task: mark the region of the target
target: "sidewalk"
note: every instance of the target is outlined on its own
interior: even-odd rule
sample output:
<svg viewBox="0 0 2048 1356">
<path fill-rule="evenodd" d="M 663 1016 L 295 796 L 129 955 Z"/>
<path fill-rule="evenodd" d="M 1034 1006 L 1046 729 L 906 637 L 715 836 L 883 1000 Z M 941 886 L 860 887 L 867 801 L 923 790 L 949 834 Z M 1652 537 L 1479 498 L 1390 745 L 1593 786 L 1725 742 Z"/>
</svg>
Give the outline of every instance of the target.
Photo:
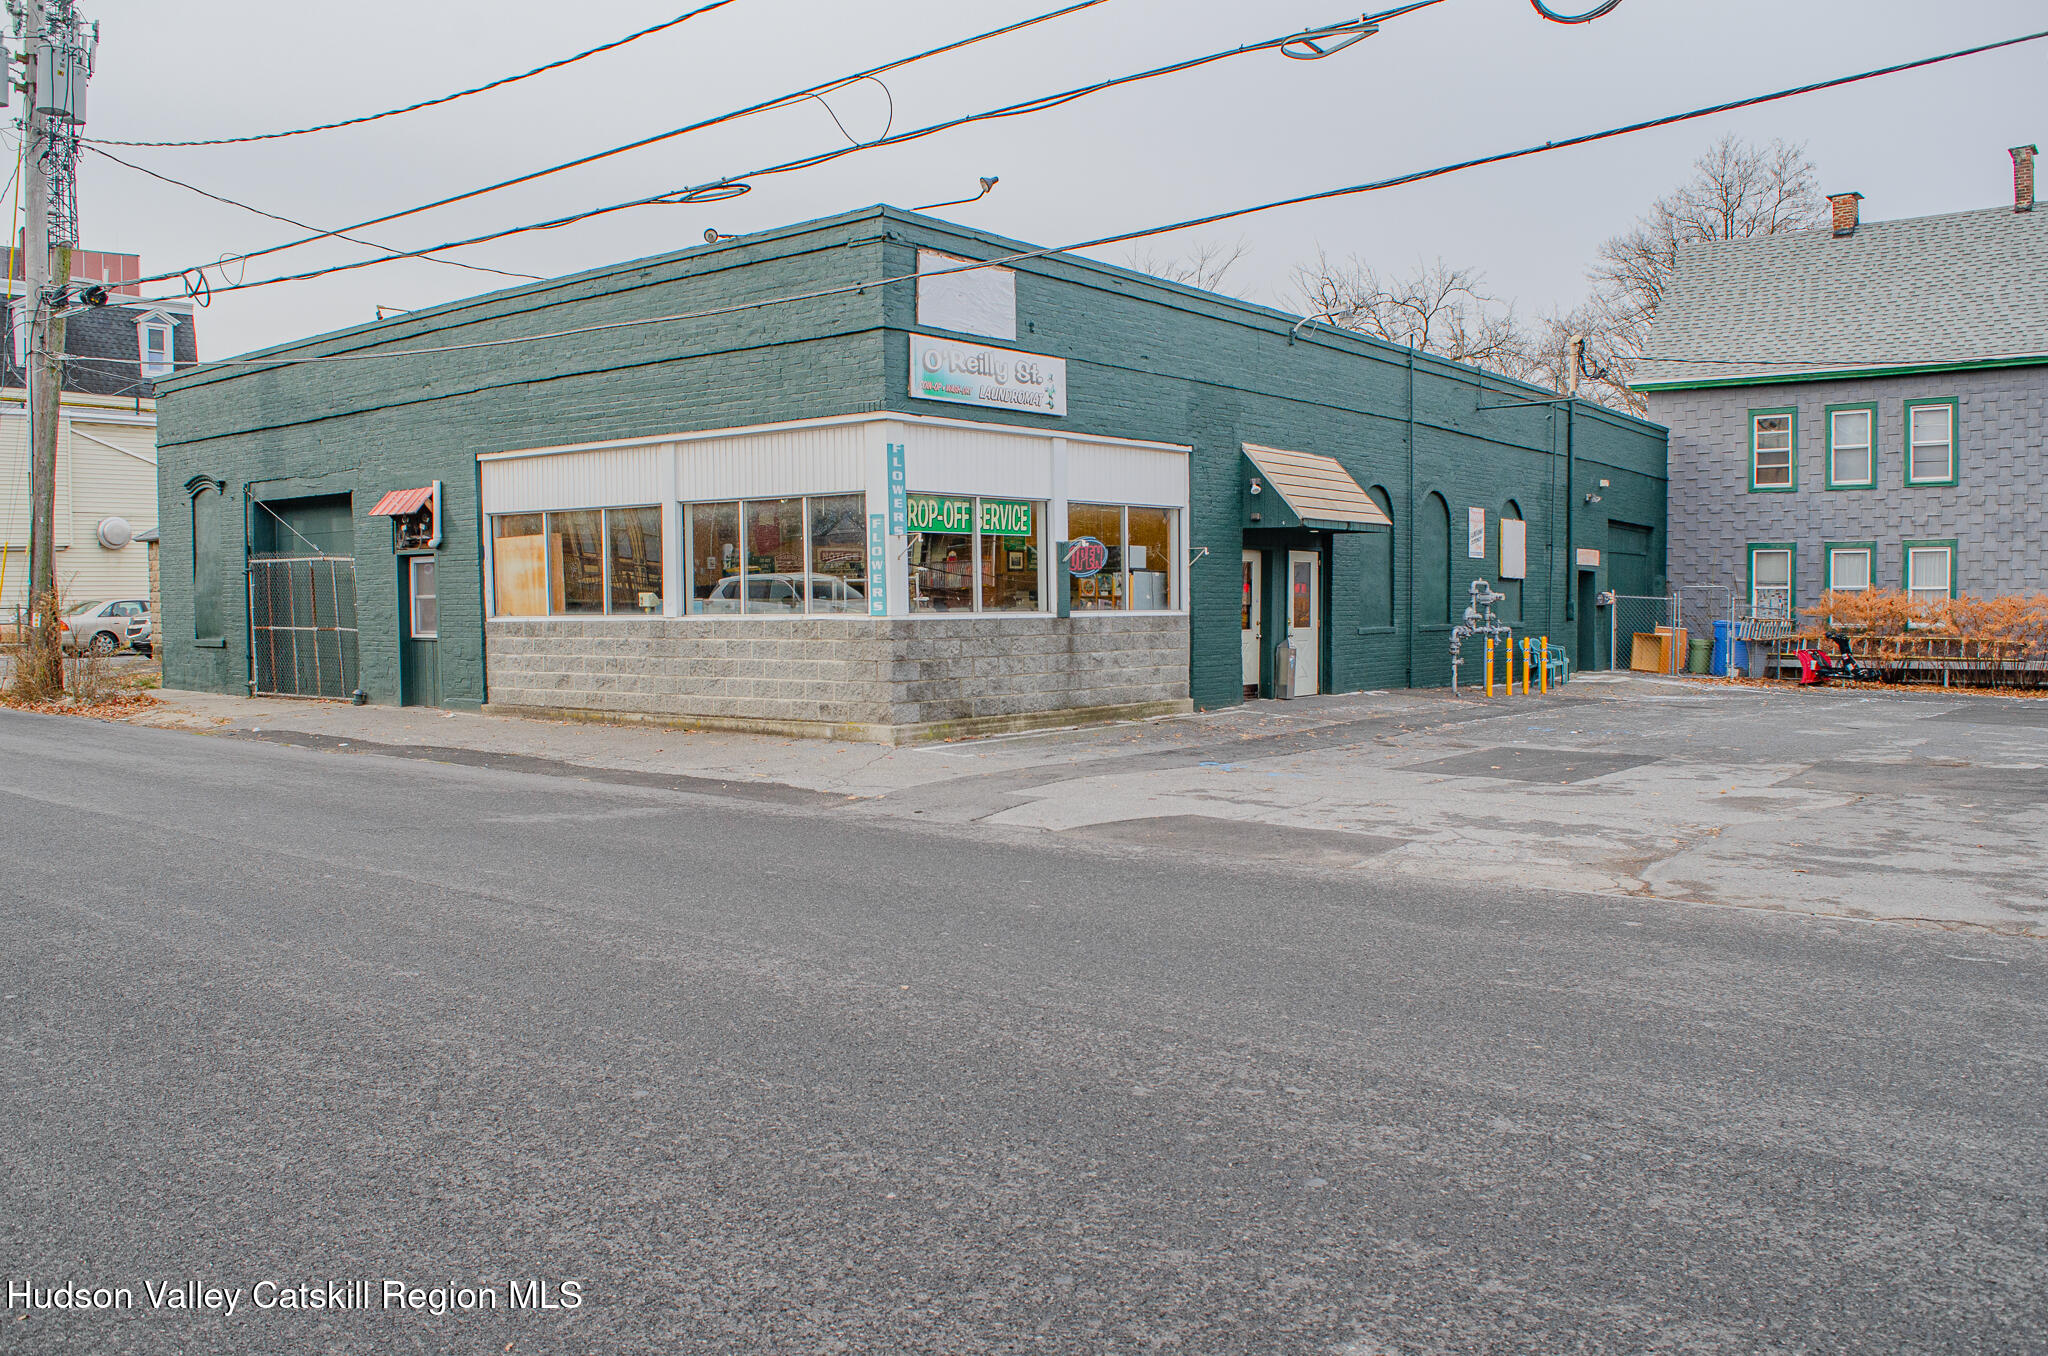
<svg viewBox="0 0 2048 1356">
<path fill-rule="evenodd" d="M 1452 699 L 1446 692 L 1374 693 L 1274 702 L 1124 724 L 904 747 L 171 692 L 137 723 L 353 753 L 460 762 L 907 819 L 975 833 L 1069 835 L 1076 851 L 1158 851 L 1288 863 L 1319 873 L 1367 870 L 1605 894 L 2048 934 L 2048 701 L 1982 696 L 1751 688 L 1689 680 L 1594 674 L 1547 698 Z"/>
</svg>

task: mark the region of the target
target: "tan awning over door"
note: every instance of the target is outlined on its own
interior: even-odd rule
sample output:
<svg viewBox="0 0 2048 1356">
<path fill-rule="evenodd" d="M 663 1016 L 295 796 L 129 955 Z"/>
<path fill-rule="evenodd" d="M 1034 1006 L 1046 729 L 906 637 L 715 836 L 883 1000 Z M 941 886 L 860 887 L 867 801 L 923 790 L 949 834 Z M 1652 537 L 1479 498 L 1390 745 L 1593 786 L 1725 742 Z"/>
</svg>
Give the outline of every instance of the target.
<svg viewBox="0 0 2048 1356">
<path fill-rule="evenodd" d="M 1334 530 L 1355 530 L 1393 525 L 1367 492 L 1334 458 L 1319 454 L 1282 450 L 1244 443 L 1243 450 L 1274 492 L 1279 493 L 1294 517 L 1310 527 Z"/>
</svg>

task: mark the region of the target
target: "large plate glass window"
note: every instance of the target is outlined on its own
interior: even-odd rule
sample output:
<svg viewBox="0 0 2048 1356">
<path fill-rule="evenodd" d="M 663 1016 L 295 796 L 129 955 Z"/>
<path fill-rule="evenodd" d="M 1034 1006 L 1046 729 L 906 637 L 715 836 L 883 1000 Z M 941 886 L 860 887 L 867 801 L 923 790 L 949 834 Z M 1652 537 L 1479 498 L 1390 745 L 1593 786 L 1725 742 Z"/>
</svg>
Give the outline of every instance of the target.
<svg viewBox="0 0 2048 1356">
<path fill-rule="evenodd" d="M 868 610 L 865 592 L 867 539 L 864 494 L 811 497 L 808 501 L 810 572 L 807 591 L 811 613 L 864 613 Z"/>
<path fill-rule="evenodd" d="M 690 613 L 736 613 L 740 611 L 740 518 L 738 501 L 727 501 L 689 505 L 687 527 L 690 567 Z"/>
<path fill-rule="evenodd" d="M 1092 610 L 1116 610 L 1125 607 L 1123 509 L 1117 506 L 1071 503 L 1068 508 L 1068 542 L 1090 537 L 1103 543 L 1107 552 L 1106 562 L 1097 573 L 1089 577 L 1073 577 L 1070 581 L 1070 609 L 1075 611 Z"/>
<path fill-rule="evenodd" d="M 1876 405 L 1847 406 L 1828 409 L 1828 431 L 1829 451 L 1828 484 L 1830 488 L 1866 488 L 1875 485 L 1875 451 Z"/>
<path fill-rule="evenodd" d="M 1038 532 L 1042 514 L 1040 505 L 1032 501 L 981 499 L 977 516 L 980 539 L 980 584 L 982 610 L 1034 612 L 1043 610 L 1042 577 Z"/>
<path fill-rule="evenodd" d="M 493 515 L 492 522 L 492 607 L 496 616 L 615 614 L 658 614 L 662 609 L 661 510 L 653 505 L 619 508 Z"/>
<path fill-rule="evenodd" d="M 1785 491 L 1795 488 L 1794 453 L 1796 426 L 1796 411 L 1788 409 L 1751 412 L 1751 489 L 1755 491 Z"/>
<path fill-rule="evenodd" d="M 1155 507 L 1073 503 L 1068 508 L 1068 541 L 1091 537 L 1104 543 L 1107 558 L 1100 572 L 1089 578 L 1072 578 L 1070 585 L 1070 608 L 1074 610 L 1172 610 L 1177 604 L 1177 572 L 1175 568 L 1175 510 Z"/>
<path fill-rule="evenodd" d="M 602 614 L 605 610 L 603 527 L 601 510 L 581 510 L 547 514 L 553 612 L 565 614 Z"/>
<path fill-rule="evenodd" d="M 975 606 L 974 502 L 973 498 L 914 494 L 908 497 L 910 605 L 913 612 L 973 611 Z"/>
<path fill-rule="evenodd" d="M 1906 482 L 1909 486 L 1954 485 L 1957 481 L 1955 437 L 1956 425 L 1956 402 L 1951 400 L 1908 403 L 1906 411 L 1908 440 Z"/>
<path fill-rule="evenodd" d="M 745 611 L 749 613 L 780 614 L 804 612 L 805 542 L 802 498 L 749 501 L 744 505 Z"/>
<path fill-rule="evenodd" d="M 1915 599 L 1921 601 L 1937 601 L 1955 597 L 1954 542 L 1907 542 L 1905 546 L 1905 584 L 1907 592 Z"/>
</svg>

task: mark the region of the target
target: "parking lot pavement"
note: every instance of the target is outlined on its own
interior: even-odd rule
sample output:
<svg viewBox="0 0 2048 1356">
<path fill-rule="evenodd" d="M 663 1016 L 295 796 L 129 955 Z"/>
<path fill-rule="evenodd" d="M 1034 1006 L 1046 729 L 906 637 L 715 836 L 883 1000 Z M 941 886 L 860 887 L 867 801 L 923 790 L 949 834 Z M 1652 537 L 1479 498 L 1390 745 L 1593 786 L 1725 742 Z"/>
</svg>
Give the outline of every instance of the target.
<svg viewBox="0 0 2048 1356">
<path fill-rule="evenodd" d="M 1584 676 L 1549 698 L 1454 699 L 1444 692 L 1375 693 L 1258 703 L 1184 717 L 892 749 L 860 744 L 173 693 L 144 721 L 350 752 L 415 757 L 659 784 L 749 785 L 837 797 L 851 814 L 911 817 L 995 836 L 1064 834 L 1076 852 L 1193 854 L 1291 864 L 1307 872 L 1360 871 L 2048 935 L 2048 700 L 1990 695 L 1752 686 L 1616 674 Z"/>
</svg>

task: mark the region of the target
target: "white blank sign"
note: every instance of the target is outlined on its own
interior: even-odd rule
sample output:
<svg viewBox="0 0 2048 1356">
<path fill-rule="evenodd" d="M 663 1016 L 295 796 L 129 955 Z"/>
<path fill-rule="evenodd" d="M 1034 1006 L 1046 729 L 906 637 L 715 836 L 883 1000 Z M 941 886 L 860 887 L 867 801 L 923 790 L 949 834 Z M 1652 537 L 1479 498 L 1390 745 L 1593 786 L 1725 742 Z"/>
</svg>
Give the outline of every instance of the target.
<svg viewBox="0 0 2048 1356">
<path fill-rule="evenodd" d="M 919 250 L 918 263 L 920 275 L 917 286 L 918 323 L 923 326 L 1012 340 L 1017 338 L 1015 273 L 1004 268 L 986 268 L 946 272 L 973 262 L 931 250 Z"/>
<path fill-rule="evenodd" d="M 1523 520 L 1502 518 L 1500 522 L 1501 546 L 1500 576 L 1504 579 L 1526 579 L 1526 524 Z"/>
<path fill-rule="evenodd" d="M 1474 559 L 1484 559 L 1486 555 L 1486 511 L 1480 507 L 1469 507 L 1468 512 L 1468 557 Z"/>
</svg>

